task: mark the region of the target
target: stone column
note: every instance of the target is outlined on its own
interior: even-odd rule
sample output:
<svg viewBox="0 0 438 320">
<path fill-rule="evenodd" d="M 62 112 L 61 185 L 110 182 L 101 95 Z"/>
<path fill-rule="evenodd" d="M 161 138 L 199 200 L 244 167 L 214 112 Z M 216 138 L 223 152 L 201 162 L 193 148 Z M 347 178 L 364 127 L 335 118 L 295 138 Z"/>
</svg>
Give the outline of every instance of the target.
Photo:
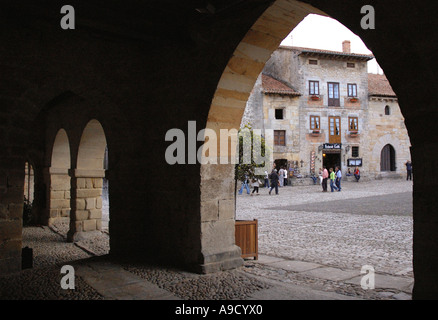
<svg viewBox="0 0 438 320">
<path fill-rule="evenodd" d="M 0 156 L 0 275 L 20 271 L 21 267 L 22 230 L 23 200 L 24 170 L 23 163 L 15 158 L 8 158 Z"/>
<path fill-rule="evenodd" d="M 105 175 L 105 170 L 87 170 L 77 169 L 70 171 L 71 179 L 71 210 L 70 229 L 68 233 L 68 241 L 73 242 L 93 236 L 102 229 L 102 193 L 103 179 Z"/>
<path fill-rule="evenodd" d="M 47 191 L 48 202 L 48 210 L 47 219 L 44 223 L 51 225 L 59 219 L 63 217 L 70 217 L 70 193 L 71 181 L 70 177 L 68 173 L 68 169 L 64 168 L 54 168 L 46 168 L 45 173 L 46 177 L 46 181 L 49 181 L 49 187 Z"/>
<path fill-rule="evenodd" d="M 413 291 L 413 299 L 436 299 L 438 296 L 438 257 L 437 253 L 438 243 L 438 216 L 437 212 L 438 200 L 437 194 L 438 182 L 432 173 L 438 165 L 437 155 L 438 143 L 426 142 L 411 147 L 412 160 L 413 166 L 413 268 L 415 280 Z"/>
<path fill-rule="evenodd" d="M 239 247 L 235 245 L 235 194 L 234 164 L 221 164 L 205 164 L 201 165 L 201 247 L 203 260 L 200 267 L 200 272 L 204 273 L 208 273 L 240 267 L 243 263 L 241 256 L 241 251 Z"/>
</svg>

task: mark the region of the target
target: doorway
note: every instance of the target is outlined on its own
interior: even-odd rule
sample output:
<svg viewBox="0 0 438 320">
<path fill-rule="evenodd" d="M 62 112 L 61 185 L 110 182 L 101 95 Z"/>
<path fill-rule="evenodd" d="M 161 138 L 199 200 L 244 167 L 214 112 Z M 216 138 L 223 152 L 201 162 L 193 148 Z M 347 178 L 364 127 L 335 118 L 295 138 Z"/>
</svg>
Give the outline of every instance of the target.
<svg viewBox="0 0 438 320">
<path fill-rule="evenodd" d="M 341 166 L 341 158 L 340 153 L 323 153 L 323 167 L 324 165 L 327 169 L 331 168 L 335 169 L 336 166 Z"/>
</svg>

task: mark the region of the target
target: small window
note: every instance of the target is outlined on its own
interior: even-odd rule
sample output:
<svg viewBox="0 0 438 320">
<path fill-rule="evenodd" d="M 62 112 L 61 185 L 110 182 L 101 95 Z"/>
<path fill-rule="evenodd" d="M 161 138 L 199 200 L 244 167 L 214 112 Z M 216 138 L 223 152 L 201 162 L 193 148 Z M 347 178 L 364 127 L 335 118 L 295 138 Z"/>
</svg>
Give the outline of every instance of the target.
<svg viewBox="0 0 438 320">
<path fill-rule="evenodd" d="M 357 97 L 357 85 L 355 84 L 347 84 L 348 93 L 348 97 Z"/>
<path fill-rule="evenodd" d="M 387 106 L 385 106 L 385 115 L 390 115 L 390 108 L 387 104 Z"/>
<path fill-rule="evenodd" d="M 355 63 L 347 62 L 347 67 L 350 68 L 355 68 Z"/>
<path fill-rule="evenodd" d="M 320 117 L 318 116 L 310 116 L 310 129 L 313 130 L 319 130 L 320 128 Z"/>
<path fill-rule="evenodd" d="M 359 157 L 359 146 L 352 146 L 352 157 Z"/>
<path fill-rule="evenodd" d="M 349 119 L 349 130 L 352 131 L 358 131 L 358 117 L 351 117 L 347 118 Z"/>
<path fill-rule="evenodd" d="M 318 60 L 313 59 L 309 59 L 309 64 L 313 65 L 317 65 L 318 64 Z"/>
<path fill-rule="evenodd" d="M 309 95 L 319 95 L 319 81 L 309 81 Z"/>
<path fill-rule="evenodd" d="M 280 109 L 275 109 L 275 119 L 280 120 L 284 119 L 284 114 L 283 109 L 279 108 Z"/>
<path fill-rule="evenodd" d="M 274 130 L 274 145 L 283 146 L 285 146 L 286 145 L 285 140 L 285 130 Z"/>
</svg>

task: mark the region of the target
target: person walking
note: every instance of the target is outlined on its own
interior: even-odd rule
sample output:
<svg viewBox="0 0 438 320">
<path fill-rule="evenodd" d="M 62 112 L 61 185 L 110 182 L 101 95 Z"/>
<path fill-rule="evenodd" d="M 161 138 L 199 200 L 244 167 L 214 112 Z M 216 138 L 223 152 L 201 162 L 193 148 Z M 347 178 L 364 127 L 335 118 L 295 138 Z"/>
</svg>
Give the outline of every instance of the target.
<svg viewBox="0 0 438 320">
<path fill-rule="evenodd" d="M 334 192 L 334 190 L 338 190 L 335 184 L 336 179 L 336 175 L 334 171 L 333 172 L 333 168 L 331 168 L 329 169 L 330 175 L 330 182 L 331 192 Z"/>
<path fill-rule="evenodd" d="M 281 187 L 283 187 L 284 183 L 284 170 L 281 166 L 278 172 L 279 180 L 280 185 L 279 183 L 280 188 Z"/>
<path fill-rule="evenodd" d="M 318 178 L 319 180 L 319 184 L 323 185 L 322 184 L 323 178 L 322 176 L 323 172 L 322 168 L 319 168 Z"/>
<path fill-rule="evenodd" d="M 356 167 L 354 173 L 355 179 L 356 177 L 356 182 L 359 182 L 360 176 L 360 171 L 358 167 Z"/>
<path fill-rule="evenodd" d="M 341 190 L 341 185 L 342 173 L 339 166 L 337 166 L 336 169 L 336 188 L 337 186 L 339 193 Z"/>
<path fill-rule="evenodd" d="M 259 195 L 259 189 L 260 183 L 257 177 L 254 177 L 252 181 L 253 190 L 251 194 L 252 197 L 254 193 L 254 192 L 258 192 L 255 194 Z"/>
<path fill-rule="evenodd" d="M 329 173 L 325 166 L 324 167 L 324 168 L 322 172 L 322 186 L 323 192 L 327 192 L 328 181 L 329 177 Z"/>
<path fill-rule="evenodd" d="M 247 192 L 247 194 L 250 194 L 250 189 L 248 184 L 249 180 L 248 182 L 248 177 L 246 174 L 243 181 L 242 180 L 242 185 L 239 191 L 239 195 L 243 193 L 243 189 L 246 188 Z"/>
<path fill-rule="evenodd" d="M 406 180 L 412 180 L 412 165 L 411 161 L 408 160 L 405 164 L 406 166 L 407 172 L 407 176 Z"/>
<path fill-rule="evenodd" d="M 278 195 L 279 177 L 276 169 L 274 169 L 271 174 L 271 187 L 269 193 L 271 195 L 272 190 L 275 188 L 276 195 Z"/>
<path fill-rule="evenodd" d="M 269 189 L 269 175 L 267 171 L 265 171 L 264 183 L 264 187 L 268 189 Z"/>
<path fill-rule="evenodd" d="M 287 186 L 288 184 L 288 171 L 286 167 L 284 169 L 284 186 Z"/>
</svg>

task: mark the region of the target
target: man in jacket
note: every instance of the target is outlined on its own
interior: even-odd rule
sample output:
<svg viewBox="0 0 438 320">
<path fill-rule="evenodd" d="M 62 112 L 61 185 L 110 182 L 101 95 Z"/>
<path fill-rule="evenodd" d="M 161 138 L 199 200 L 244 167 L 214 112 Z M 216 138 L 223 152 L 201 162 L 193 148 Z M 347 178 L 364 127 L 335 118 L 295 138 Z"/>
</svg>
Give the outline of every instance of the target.
<svg viewBox="0 0 438 320">
<path fill-rule="evenodd" d="M 336 185 L 338 189 L 338 191 L 341 191 L 341 182 L 342 174 L 339 166 L 337 166 L 336 169 Z"/>
<path fill-rule="evenodd" d="M 271 192 L 275 187 L 275 191 L 278 196 L 279 175 L 278 177 L 277 170 L 275 169 L 274 168 L 271 174 L 271 187 L 269 193 L 270 195 L 271 193 Z"/>
</svg>

